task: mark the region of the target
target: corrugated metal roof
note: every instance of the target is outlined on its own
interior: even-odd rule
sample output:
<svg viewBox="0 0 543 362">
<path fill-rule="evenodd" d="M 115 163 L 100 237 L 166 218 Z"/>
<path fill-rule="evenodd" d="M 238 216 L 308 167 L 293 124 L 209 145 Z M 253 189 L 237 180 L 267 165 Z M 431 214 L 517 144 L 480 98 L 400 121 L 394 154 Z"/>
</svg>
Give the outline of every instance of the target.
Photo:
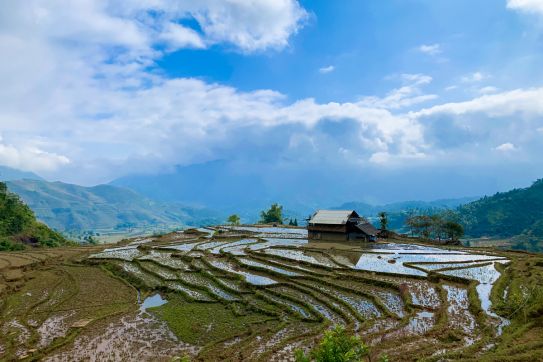
<svg viewBox="0 0 543 362">
<path fill-rule="evenodd" d="M 372 225 L 372 224 L 368 222 L 363 222 L 365 223 L 359 223 L 356 225 L 358 229 L 359 229 L 365 233 L 366 234 L 371 236 L 375 236 L 378 234 L 379 230 Z"/>
<path fill-rule="evenodd" d="M 358 214 L 353 210 L 318 210 L 311 218 L 309 221 L 309 224 L 345 224 L 349 218 L 354 217 L 358 217 Z"/>
</svg>

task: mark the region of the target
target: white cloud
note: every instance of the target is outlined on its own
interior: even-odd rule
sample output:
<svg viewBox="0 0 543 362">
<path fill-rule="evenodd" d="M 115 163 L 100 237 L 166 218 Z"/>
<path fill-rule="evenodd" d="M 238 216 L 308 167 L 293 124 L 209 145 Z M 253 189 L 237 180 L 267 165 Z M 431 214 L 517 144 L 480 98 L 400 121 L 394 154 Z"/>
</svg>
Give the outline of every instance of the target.
<svg viewBox="0 0 543 362">
<path fill-rule="evenodd" d="M 510 115 L 516 113 L 532 116 L 543 116 L 543 104 L 540 99 L 543 99 L 543 88 L 536 88 L 532 89 L 519 89 L 490 95 L 486 95 L 463 102 L 447 103 L 410 113 L 414 117 L 429 116 L 442 113 L 449 113 L 459 115 L 468 113 L 483 112 L 492 117 L 496 117 Z"/>
<path fill-rule="evenodd" d="M 0 137 L 0 165 L 3 165 L 18 169 L 30 171 L 53 171 L 70 163 L 70 161 L 67 157 L 53 153 L 49 153 L 31 145 L 27 145 L 16 147 L 11 144 L 7 144 L 3 143 Z"/>
<path fill-rule="evenodd" d="M 425 44 L 421 45 L 417 48 L 420 52 L 433 56 L 438 55 L 442 53 L 441 45 L 436 43 L 437 44 L 431 44 L 427 45 Z"/>
<path fill-rule="evenodd" d="M 429 118 L 451 123 L 451 129 L 477 135 L 464 142 L 483 143 L 487 153 L 508 136 L 519 132 L 517 122 L 532 121 L 526 129 L 543 129 L 540 119 L 543 114 L 543 88 L 523 89 L 481 96 L 465 102 L 447 103 L 407 113 L 414 106 L 437 99 L 437 95 L 424 93 L 423 89 L 433 78 L 424 74 L 401 74 L 397 76 L 398 86 L 381 97 L 364 97 L 356 101 L 319 103 L 310 97 L 292 102 L 283 94 L 267 89 L 245 92 L 224 85 L 186 78 L 168 78 L 153 70 L 154 61 L 170 51 L 183 47 L 205 48 L 217 43 L 227 43 L 244 52 L 288 46 L 288 39 L 302 26 L 306 13 L 296 1 L 230 1 L 170 2 L 155 0 L 151 3 L 137 1 L 131 2 L 92 1 L 35 3 L 31 2 L 3 2 L 0 6 L 0 80 L 0 128 L 4 137 L 0 142 L 0 162 L 13 167 L 45 173 L 71 181 L 89 183 L 105 181 L 123 174 L 165 166 L 203 161 L 230 155 L 257 154 L 261 147 L 268 147 L 283 156 L 295 159 L 299 156 L 319 158 L 340 153 L 363 163 L 396 164 L 440 158 L 446 147 L 427 135 Z M 533 134 L 515 138 L 516 149 L 524 151 Z M 193 16 L 200 25 L 200 31 L 185 26 L 183 21 Z M 339 137 L 333 138 L 341 127 L 350 127 Z M 438 45 L 434 50 L 423 48 L 428 54 L 441 52 Z M 333 132 L 325 128 L 331 124 Z"/>
<path fill-rule="evenodd" d="M 383 108 L 388 109 L 398 109 L 408 107 L 431 100 L 436 99 L 438 95 L 432 94 L 423 94 L 420 86 L 428 84 L 432 81 L 432 77 L 422 74 L 401 74 L 399 77 L 404 85 L 399 88 L 393 89 L 384 97 L 367 96 L 360 99 L 359 103 L 367 107 Z"/>
<path fill-rule="evenodd" d="M 514 151 L 517 149 L 515 145 L 511 143 L 507 142 L 508 143 L 504 143 L 494 148 L 496 150 L 502 152 L 507 152 Z"/>
<path fill-rule="evenodd" d="M 478 88 L 478 93 L 483 94 L 490 94 L 495 93 L 499 91 L 499 89 L 493 86 L 486 86 L 479 89 Z"/>
<path fill-rule="evenodd" d="M 432 82 L 432 77 L 424 74 L 413 74 L 403 73 L 405 74 L 401 74 L 401 79 L 405 81 L 414 85 L 419 85 L 428 84 Z"/>
<path fill-rule="evenodd" d="M 204 41 L 198 33 L 192 29 L 173 23 L 167 23 L 163 31 L 158 37 L 165 42 L 170 49 L 176 49 L 192 47 L 195 48 L 203 48 L 206 46 Z"/>
<path fill-rule="evenodd" d="M 485 79 L 489 78 L 489 76 L 483 73 L 479 72 L 473 72 L 475 73 L 468 74 L 460 78 L 463 83 L 472 83 L 479 82 Z"/>
<path fill-rule="evenodd" d="M 254 51 L 269 48 L 283 48 L 288 45 L 288 38 L 300 29 L 308 15 L 296 0 L 275 0 L 241 1 L 208 0 L 200 3 L 196 2 L 195 8 L 192 12 L 209 41 L 216 42 L 229 42 L 235 44 L 240 48 L 246 51 Z"/>
<path fill-rule="evenodd" d="M 543 1 L 539 0 L 507 0 L 507 8 L 519 11 L 536 14 L 543 15 Z"/>
<path fill-rule="evenodd" d="M 335 67 L 332 65 L 328 65 L 330 66 L 327 66 L 319 68 L 319 72 L 322 74 L 330 73 L 331 72 L 335 70 Z"/>
</svg>

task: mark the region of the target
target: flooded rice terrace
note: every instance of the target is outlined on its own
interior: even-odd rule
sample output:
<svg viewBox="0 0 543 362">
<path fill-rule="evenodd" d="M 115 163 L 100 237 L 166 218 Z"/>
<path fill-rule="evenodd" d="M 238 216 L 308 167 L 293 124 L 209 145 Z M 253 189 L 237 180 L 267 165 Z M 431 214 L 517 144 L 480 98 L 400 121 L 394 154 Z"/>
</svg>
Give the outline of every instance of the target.
<svg viewBox="0 0 543 362">
<path fill-rule="evenodd" d="M 500 276 L 500 267 L 509 263 L 506 258 L 486 252 L 458 248 L 451 249 L 425 245 L 380 241 L 376 243 L 308 241 L 306 229 L 286 227 L 219 226 L 212 228 L 199 228 L 181 236 L 136 241 L 123 247 L 107 249 L 90 257 L 95 262 L 106 263 L 122 274 L 138 281 L 136 285 L 149 291 L 178 294 L 188 303 L 217 303 L 227 305 L 241 315 L 263 316 L 266 322 L 255 323 L 248 332 L 208 344 L 204 350 L 209 356 L 216 352 L 233 360 L 242 358 L 282 360 L 291 356 L 294 346 L 310 346 L 323 331 L 333 325 L 340 324 L 392 356 L 402 357 L 402 353 L 435 345 L 443 335 L 454 336 L 439 352 L 462 350 L 485 336 L 496 337 L 509 321 L 493 313 L 490 295 L 493 286 Z M 153 299 L 146 299 L 141 309 L 163 308 L 169 304 L 158 295 L 151 293 Z M 398 342 L 403 340 L 411 342 L 398 347 Z"/>
</svg>

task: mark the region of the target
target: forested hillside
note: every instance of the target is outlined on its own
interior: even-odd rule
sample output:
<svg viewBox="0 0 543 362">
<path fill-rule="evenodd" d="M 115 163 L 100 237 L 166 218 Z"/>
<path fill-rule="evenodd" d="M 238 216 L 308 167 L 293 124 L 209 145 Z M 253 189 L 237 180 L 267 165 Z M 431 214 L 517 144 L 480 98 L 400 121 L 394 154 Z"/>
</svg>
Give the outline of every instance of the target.
<svg viewBox="0 0 543 362">
<path fill-rule="evenodd" d="M 539 179 L 527 188 L 517 189 L 489 196 L 462 206 L 458 208 L 465 226 L 467 235 L 475 237 L 489 236 L 494 237 L 516 237 L 517 244 L 528 244 L 516 246 L 520 248 L 530 250 L 539 249 L 535 246 L 543 240 L 543 179 Z"/>
<path fill-rule="evenodd" d="M 9 192 L 5 183 L 0 182 L 0 250 L 19 250 L 24 249 L 26 245 L 39 246 L 58 246 L 68 243 L 65 238 L 42 223 L 37 221 L 34 214 L 31 209 L 22 202 L 16 194 Z"/>
</svg>

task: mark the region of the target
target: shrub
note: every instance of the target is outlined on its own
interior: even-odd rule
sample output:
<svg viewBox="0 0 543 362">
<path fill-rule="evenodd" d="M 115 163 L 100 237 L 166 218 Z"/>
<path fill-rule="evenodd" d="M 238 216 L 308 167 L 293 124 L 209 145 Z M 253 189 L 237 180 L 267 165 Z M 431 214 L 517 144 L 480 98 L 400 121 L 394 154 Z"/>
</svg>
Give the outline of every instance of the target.
<svg viewBox="0 0 543 362">
<path fill-rule="evenodd" d="M 353 336 L 348 336 L 344 328 L 340 326 L 336 326 L 334 329 L 326 331 L 323 338 L 317 347 L 310 352 L 309 356 L 305 355 L 303 351 L 299 350 L 295 351 L 296 362 L 308 362 L 312 361 L 321 362 L 352 362 L 359 361 L 364 357 L 368 356 L 369 352 L 369 348 L 365 345 L 359 337 Z"/>
</svg>

